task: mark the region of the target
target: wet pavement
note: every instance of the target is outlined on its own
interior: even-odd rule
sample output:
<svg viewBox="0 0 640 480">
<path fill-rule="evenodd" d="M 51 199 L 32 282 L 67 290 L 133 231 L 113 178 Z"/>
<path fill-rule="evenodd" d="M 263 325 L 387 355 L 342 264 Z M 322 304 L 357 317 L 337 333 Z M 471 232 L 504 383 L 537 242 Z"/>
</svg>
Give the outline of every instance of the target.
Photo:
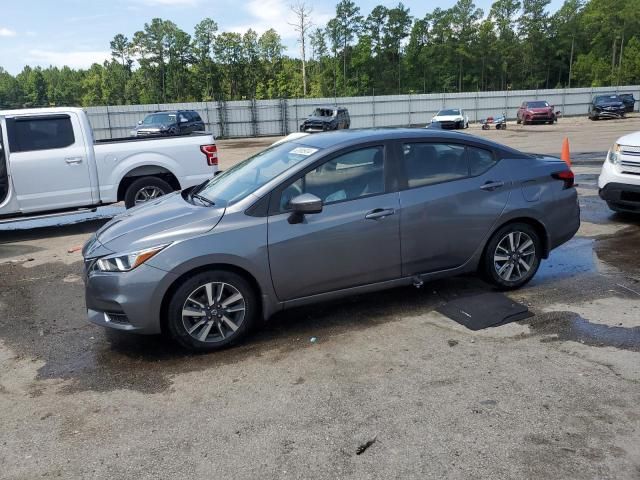
<svg viewBox="0 0 640 480">
<path fill-rule="evenodd" d="M 611 213 L 597 197 L 595 166 L 576 166 L 583 220 L 579 236 L 550 254 L 529 286 L 508 295 L 528 306 L 535 316 L 524 321 L 474 333 L 435 312 L 436 308 L 451 299 L 492 289 L 474 275 L 431 282 L 420 289 L 402 288 L 278 314 L 240 346 L 210 355 L 190 355 L 160 336 L 140 337 L 105 330 L 86 323 L 79 246 L 105 219 L 77 222 L 72 217 L 33 229 L 31 225 L 0 226 L 0 463 L 6 467 L 0 478 L 31 478 L 49 476 L 72 478 L 297 478 L 640 478 L 640 470 L 640 286 L 640 220 Z"/>
</svg>

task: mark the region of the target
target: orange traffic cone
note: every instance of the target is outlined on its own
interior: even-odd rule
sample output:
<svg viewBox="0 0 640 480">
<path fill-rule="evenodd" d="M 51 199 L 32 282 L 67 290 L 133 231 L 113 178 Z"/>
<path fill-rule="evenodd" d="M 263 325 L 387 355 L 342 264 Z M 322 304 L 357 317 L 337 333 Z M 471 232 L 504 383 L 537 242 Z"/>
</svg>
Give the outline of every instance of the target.
<svg viewBox="0 0 640 480">
<path fill-rule="evenodd" d="M 570 158 L 570 155 L 569 142 L 567 137 L 565 137 L 562 144 L 561 157 L 562 160 L 567 163 L 567 164 L 570 168 L 572 166 Z"/>
</svg>

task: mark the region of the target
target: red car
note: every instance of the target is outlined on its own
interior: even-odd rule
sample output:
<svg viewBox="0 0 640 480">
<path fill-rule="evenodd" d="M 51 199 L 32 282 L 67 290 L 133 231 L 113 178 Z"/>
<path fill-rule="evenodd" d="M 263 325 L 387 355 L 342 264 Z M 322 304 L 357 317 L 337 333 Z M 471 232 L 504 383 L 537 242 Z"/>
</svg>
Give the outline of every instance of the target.
<svg viewBox="0 0 640 480">
<path fill-rule="evenodd" d="M 528 101 L 522 103 L 517 113 L 517 123 L 528 124 L 538 122 L 542 122 L 551 124 L 558 120 L 553 106 L 549 105 L 549 103 L 545 101 Z"/>
</svg>

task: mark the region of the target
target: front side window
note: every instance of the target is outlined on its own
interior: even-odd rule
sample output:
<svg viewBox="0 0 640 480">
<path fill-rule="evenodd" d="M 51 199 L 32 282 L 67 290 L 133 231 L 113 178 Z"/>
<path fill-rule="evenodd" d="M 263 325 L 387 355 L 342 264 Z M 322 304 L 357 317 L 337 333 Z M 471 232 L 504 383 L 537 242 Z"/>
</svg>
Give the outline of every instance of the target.
<svg viewBox="0 0 640 480">
<path fill-rule="evenodd" d="M 339 156 L 319 166 L 288 186 L 281 195 L 280 208 L 282 212 L 288 210 L 291 199 L 303 193 L 309 193 L 318 197 L 326 204 L 351 200 L 371 195 L 383 193 L 385 189 L 384 182 L 384 148 L 380 146 L 375 146 L 349 152 Z"/>
<path fill-rule="evenodd" d="M 409 188 L 419 187 L 466 177 L 470 174 L 469 172 L 464 145 L 437 143 L 405 143 L 403 147 L 403 162 Z"/>
<path fill-rule="evenodd" d="M 198 193 L 205 197 L 218 206 L 227 206 L 241 200 L 259 188 L 317 152 L 320 149 L 293 142 L 285 142 L 269 148 L 239 163 L 210 180 Z"/>
<path fill-rule="evenodd" d="M 64 148 L 75 144 L 75 139 L 72 124 L 69 115 L 57 115 L 59 116 L 19 118 L 15 118 L 12 122 L 8 123 L 8 131 L 10 148 L 13 153 L 21 152 Z"/>
</svg>

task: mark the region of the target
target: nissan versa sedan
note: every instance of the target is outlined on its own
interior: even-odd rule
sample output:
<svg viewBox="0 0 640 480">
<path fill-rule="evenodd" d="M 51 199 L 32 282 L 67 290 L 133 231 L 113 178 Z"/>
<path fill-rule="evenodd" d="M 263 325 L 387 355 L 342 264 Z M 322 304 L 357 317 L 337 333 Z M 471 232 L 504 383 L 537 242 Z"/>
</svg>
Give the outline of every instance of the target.
<svg viewBox="0 0 640 480">
<path fill-rule="evenodd" d="M 579 209 L 572 170 L 558 158 L 529 155 L 471 135 L 437 130 L 411 129 L 372 129 L 329 132 L 296 139 L 270 147 L 199 186 L 168 195 L 123 213 L 105 225 L 84 247 L 86 296 L 89 320 L 100 325 L 126 331 L 150 334 L 165 332 L 190 350 L 214 350 L 241 339 L 252 327 L 278 311 L 325 300 L 477 271 L 500 289 L 515 289 L 529 282 L 550 251 L 573 237 L 579 227 Z"/>
</svg>

